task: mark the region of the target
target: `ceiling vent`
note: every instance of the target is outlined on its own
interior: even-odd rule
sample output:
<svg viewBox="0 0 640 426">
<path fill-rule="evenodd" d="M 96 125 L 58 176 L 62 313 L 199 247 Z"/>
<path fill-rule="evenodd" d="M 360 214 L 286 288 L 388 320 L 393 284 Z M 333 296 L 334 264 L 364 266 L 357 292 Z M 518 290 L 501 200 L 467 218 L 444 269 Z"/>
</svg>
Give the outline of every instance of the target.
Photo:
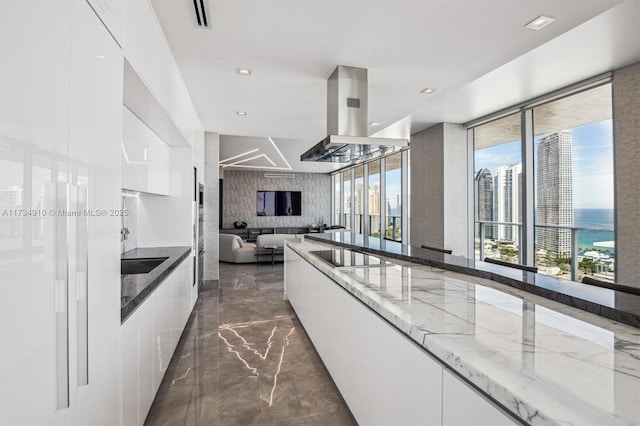
<svg viewBox="0 0 640 426">
<path fill-rule="evenodd" d="M 193 3 L 195 11 L 196 22 L 199 27 L 204 28 L 209 28 L 209 18 L 206 5 L 205 4 L 206 0 L 193 0 Z"/>
</svg>

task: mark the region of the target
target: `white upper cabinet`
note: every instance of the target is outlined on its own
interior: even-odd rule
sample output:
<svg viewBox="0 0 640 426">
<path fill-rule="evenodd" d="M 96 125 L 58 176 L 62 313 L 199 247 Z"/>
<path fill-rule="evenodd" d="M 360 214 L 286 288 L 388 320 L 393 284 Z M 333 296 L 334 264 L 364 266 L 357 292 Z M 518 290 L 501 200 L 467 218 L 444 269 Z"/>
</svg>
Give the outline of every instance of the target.
<svg viewBox="0 0 640 426">
<path fill-rule="evenodd" d="M 164 139 L 171 146 L 186 146 L 192 142 L 192 133 L 202 131 L 201 123 L 179 69 L 149 0 L 127 0 L 124 4 L 124 27 L 123 48 L 125 57 L 135 72 L 158 103 L 163 113 L 155 112 L 148 118 L 145 111 L 136 111 L 150 103 L 144 99 L 147 95 L 138 89 L 135 95 L 142 98 L 132 100 L 125 92 L 125 103 L 144 121 L 160 135 L 170 135 L 175 127 L 182 136 L 173 135 L 170 140 Z M 171 123 L 164 123 L 157 117 L 164 114 Z M 154 104 L 148 107 L 155 108 Z"/>
<path fill-rule="evenodd" d="M 120 44 L 122 44 L 124 21 L 124 6 L 125 0 L 87 0 L 88 2 L 100 18 L 113 36 L 118 42 Z"/>
<path fill-rule="evenodd" d="M 122 156 L 122 188 L 132 190 L 169 196 L 171 188 L 171 148 L 128 109 L 124 106 L 123 111 Z"/>
</svg>

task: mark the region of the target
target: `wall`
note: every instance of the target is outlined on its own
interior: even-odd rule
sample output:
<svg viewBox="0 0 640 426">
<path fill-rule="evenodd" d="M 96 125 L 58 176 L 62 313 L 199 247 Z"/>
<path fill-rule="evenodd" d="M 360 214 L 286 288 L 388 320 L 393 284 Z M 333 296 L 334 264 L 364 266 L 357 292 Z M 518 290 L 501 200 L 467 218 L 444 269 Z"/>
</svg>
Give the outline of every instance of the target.
<svg viewBox="0 0 640 426">
<path fill-rule="evenodd" d="M 411 232 L 410 239 L 413 245 L 426 245 L 453 250 L 453 254 L 466 256 L 469 235 L 467 217 L 467 190 L 468 180 L 466 131 L 460 124 L 441 123 L 411 137 Z"/>
<path fill-rule="evenodd" d="M 272 227 L 307 226 L 317 223 L 319 218 L 323 216 L 326 223 L 331 222 L 330 210 L 331 198 L 331 179 L 329 174 L 307 173 L 294 173 L 295 178 L 291 179 L 275 178 L 264 178 L 265 171 L 235 171 L 225 170 L 224 174 L 223 195 L 223 228 L 233 228 L 234 221 L 246 221 L 249 227 Z M 302 216 L 283 216 L 265 217 L 256 215 L 256 192 L 263 190 L 302 191 Z"/>
<path fill-rule="evenodd" d="M 203 279 L 207 281 L 219 279 L 219 173 L 219 133 L 206 132 L 204 146 L 204 225 L 204 268 Z"/>
<path fill-rule="evenodd" d="M 640 169 L 638 165 L 640 161 L 640 62 L 631 66 L 615 71 L 613 81 L 614 152 L 616 220 L 616 281 L 624 285 L 640 287 L 640 265 L 638 261 L 640 238 L 640 187 Z"/>
<path fill-rule="evenodd" d="M 194 204 L 193 196 L 194 186 L 192 148 L 177 148 L 173 147 L 171 151 L 171 192 L 169 196 L 141 193 L 138 198 L 137 225 L 137 247 L 172 246 L 192 246 L 193 242 Z"/>
</svg>

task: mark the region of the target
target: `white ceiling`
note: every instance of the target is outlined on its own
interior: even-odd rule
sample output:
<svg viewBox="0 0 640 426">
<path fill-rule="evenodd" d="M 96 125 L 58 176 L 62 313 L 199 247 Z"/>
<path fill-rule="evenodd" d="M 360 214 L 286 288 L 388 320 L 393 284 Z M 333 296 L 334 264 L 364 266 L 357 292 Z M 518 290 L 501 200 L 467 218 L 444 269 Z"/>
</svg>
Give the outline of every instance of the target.
<svg viewBox="0 0 640 426">
<path fill-rule="evenodd" d="M 266 157 L 279 167 L 289 167 L 267 138 L 271 137 L 294 171 L 327 172 L 340 167 L 328 164 L 299 162 L 299 155 L 326 136 L 326 79 L 338 64 L 368 69 L 369 91 L 369 120 L 383 123 L 370 134 L 400 121 L 405 128 L 409 122 L 412 134 L 443 121 L 462 123 L 593 75 L 640 60 L 640 0 L 538 0 L 518 1 L 492 0 L 326 0 L 314 2 L 295 0 L 207 0 L 211 29 L 196 27 L 192 0 L 151 0 L 206 130 L 221 133 L 220 159 L 224 159 L 255 149 L 259 150 L 238 159 L 261 155 L 265 156 L 240 164 L 273 167 Z M 539 15 L 553 16 L 557 20 L 541 31 L 527 30 L 522 26 Z M 253 74 L 248 77 L 237 74 L 237 68 L 250 68 Z M 428 86 L 438 89 L 433 95 L 424 95 L 419 92 Z M 237 116 L 236 111 L 247 111 L 247 116 Z"/>
</svg>

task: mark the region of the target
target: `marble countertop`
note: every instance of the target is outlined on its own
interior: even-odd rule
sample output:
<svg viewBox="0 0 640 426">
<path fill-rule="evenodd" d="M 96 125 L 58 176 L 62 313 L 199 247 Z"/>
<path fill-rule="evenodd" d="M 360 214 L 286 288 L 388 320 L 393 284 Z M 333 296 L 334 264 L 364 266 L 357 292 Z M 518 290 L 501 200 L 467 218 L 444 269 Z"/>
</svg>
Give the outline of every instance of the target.
<svg viewBox="0 0 640 426">
<path fill-rule="evenodd" d="M 179 246 L 177 247 L 161 247 L 139 248 L 128 251 L 121 255 L 121 259 L 128 259 L 167 257 L 167 259 L 150 272 L 145 274 L 137 274 L 121 275 L 121 322 L 124 322 L 135 310 L 164 280 L 180 263 L 184 259 L 188 256 L 191 251 L 191 247 L 185 246 Z"/>
<path fill-rule="evenodd" d="M 355 248 L 372 253 L 441 268 L 495 281 L 589 312 L 629 325 L 640 328 L 640 296 L 632 294 L 556 278 L 541 274 L 526 272 L 503 266 L 452 255 L 444 254 L 392 241 L 347 232 L 335 234 L 316 234 L 307 236 L 308 240 L 326 241 L 349 248 Z"/>
<path fill-rule="evenodd" d="M 304 242 L 286 241 L 287 246 L 296 252 L 444 364 L 528 424 L 537 425 L 640 425 L 640 330 L 488 279 L 425 265 L 378 256 L 394 264 L 387 267 L 370 267 L 347 269 L 337 268 L 309 252 L 316 250 L 337 249 L 336 254 L 357 259 L 362 253 L 311 240 L 306 237 Z"/>
</svg>

